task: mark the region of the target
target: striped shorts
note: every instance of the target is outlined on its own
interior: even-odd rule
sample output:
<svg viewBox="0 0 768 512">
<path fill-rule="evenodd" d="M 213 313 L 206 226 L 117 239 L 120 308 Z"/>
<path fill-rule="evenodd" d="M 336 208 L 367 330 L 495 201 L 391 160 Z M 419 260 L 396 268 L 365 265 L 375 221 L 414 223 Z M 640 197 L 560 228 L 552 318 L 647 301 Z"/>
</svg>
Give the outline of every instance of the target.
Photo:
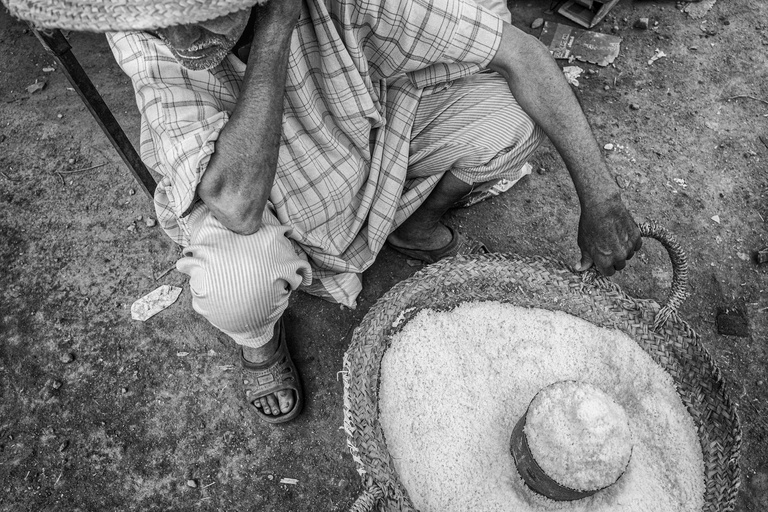
<svg viewBox="0 0 768 512">
<path fill-rule="evenodd" d="M 189 275 L 194 309 L 238 344 L 253 347 L 261 346 L 271 339 L 274 324 L 286 309 L 291 291 L 312 283 L 312 271 L 303 253 L 297 251 L 287 236 L 291 228 L 281 225 L 270 207 L 264 209 L 263 227 L 255 234 L 244 236 L 231 232 L 215 219 L 206 206 L 194 209 L 189 220 L 191 240 L 177 264 L 178 270 Z M 542 131 L 522 110 L 512 96 L 504 79 L 496 73 L 481 73 L 454 82 L 450 87 L 425 92 L 419 105 L 412 133 L 409 161 L 408 178 L 420 178 L 450 172 L 465 183 L 477 184 L 503 178 L 514 182 L 520 178 L 522 167 L 541 141 Z"/>
</svg>

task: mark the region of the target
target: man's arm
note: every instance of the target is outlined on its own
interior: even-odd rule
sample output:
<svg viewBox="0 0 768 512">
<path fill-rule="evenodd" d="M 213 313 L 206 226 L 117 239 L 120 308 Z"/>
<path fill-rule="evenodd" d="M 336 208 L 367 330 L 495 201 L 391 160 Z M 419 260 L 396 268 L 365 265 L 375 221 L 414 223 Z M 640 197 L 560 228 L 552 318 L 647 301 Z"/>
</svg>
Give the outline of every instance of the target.
<svg viewBox="0 0 768 512">
<path fill-rule="evenodd" d="M 624 268 L 626 262 L 641 245 L 639 229 L 622 202 L 618 189 L 607 168 L 597 143 L 585 116 L 559 68 L 547 49 L 539 41 L 505 22 L 500 48 L 488 66 L 505 77 L 513 94 L 520 105 L 535 122 L 540 125 L 557 149 L 568 169 L 580 200 L 581 210 L 578 239 L 582 254 L 580 269 L 586 269 L 592 262 L 606 276 Z"/>
<path fill-rule="evenodd" d="M 291 36 L 300 12 L 301 4 L 300 0 L 275 0 L 254 8 L 259 10 L 245 76 L 238 102 L 215 144 L 215 149 L 197 189 L 199 196 L 219 221 L 230 230 L 242 234 L 252 234 L 260 229 L 262 216 L 275 177 L 282 126 L 283 101 Z"/>
</svg>

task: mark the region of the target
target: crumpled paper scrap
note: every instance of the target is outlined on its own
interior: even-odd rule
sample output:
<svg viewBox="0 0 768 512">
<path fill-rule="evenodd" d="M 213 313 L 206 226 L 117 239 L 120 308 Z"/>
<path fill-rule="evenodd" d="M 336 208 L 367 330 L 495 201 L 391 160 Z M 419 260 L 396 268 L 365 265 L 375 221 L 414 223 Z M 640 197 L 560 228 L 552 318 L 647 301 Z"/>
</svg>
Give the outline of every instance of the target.
<svg viewBox="0 0 768 512">
<path fill-rule="evenodd" d="M 648 65 L 652 65 L 655 61 L 659 59 L 667 56 L 664 52 L 658 49 L 655 49 L 655 53 L 648 61 Z"/>
<path fill-rule="evenodd" d="M 579 86 L 578 78 L 584 71 L 581 67 L 575 66 L 566 66 L 563 68 L 563 72 L 568 83 L 577 87 Z"/>
<path fill-rule="evenodd" d="M 161 311 L 167 308 L 177 300 L 182 290 L 180 287 L 175 287 L 167 285 L 162 285 L 148 294 L 135 301 L 131 307 L 131 315 L 133 320 L 145 321 Z"/>
</svg>

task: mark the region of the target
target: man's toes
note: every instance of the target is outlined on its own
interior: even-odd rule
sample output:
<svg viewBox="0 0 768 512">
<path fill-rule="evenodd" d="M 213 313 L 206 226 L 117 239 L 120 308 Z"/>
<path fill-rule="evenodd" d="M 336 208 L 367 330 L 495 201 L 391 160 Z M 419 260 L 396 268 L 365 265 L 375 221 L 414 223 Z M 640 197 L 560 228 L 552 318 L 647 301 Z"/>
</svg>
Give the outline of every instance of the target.
<svg viewBox="0 0 768 512">
<path fill-rule="evenodd" d="M 284 414 L 290 412 L 294 405 L 294 393 L 290 390 L 281 390 L 276 393 L 278 399 L 280 412 Z"/>
<path fill-rule="evenodd" d="M 268 402 L 267 397 L 262 397 L 254 401 L 254 405 L 257 407 L 261 408 L 265 415 L 266 414 L 272 414 L 270 406 Z"/>
<path fill-rule="evenodd" d="M 265 413 L 274 415 L 276 416 L 280 414 L 280 406 L 277 399 L 274 394 L 271 394 L 266 397 L 266 400 L 269 406 L 269 413 L 265 408 Z"/>
</svg>

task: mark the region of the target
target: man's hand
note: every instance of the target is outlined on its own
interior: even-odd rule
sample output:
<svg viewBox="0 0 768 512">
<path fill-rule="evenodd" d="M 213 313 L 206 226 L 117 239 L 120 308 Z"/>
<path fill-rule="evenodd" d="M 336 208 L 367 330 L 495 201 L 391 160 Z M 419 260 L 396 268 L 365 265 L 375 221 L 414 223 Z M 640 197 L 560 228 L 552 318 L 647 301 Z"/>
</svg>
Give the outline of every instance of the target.
<svg viewBox="0 0 768 512">
<path fill-rule="evenodd" d="M 578 244 L 581 250 L 581 261 L 577 269 L 581 271 L 588 269 L 593 264 L 602 274 L 609 276 L 624 268 L 627 262 L 642 245 L 639 229 L 618 195 L 613 195 L 608 199 L 599 203 L 582 207 L 578 231 Z"/>
</svg>

